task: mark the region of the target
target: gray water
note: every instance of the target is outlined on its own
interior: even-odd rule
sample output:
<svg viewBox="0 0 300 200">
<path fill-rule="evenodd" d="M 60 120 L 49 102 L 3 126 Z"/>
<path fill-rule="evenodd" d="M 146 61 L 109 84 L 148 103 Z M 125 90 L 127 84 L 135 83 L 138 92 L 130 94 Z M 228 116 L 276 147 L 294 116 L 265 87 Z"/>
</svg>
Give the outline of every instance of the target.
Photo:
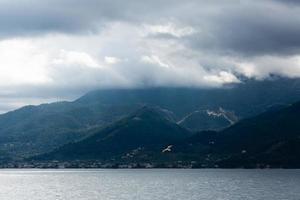
<svg viewBox="0 0 300 200">
<path fill-rule="evenodd" d="M 229 170 L 207 169 L 192 170 L 182 169 L 152 169 L 150 170 L 0 170 L 0 199 L 3 200 L 203 200 L 300 200 L 300 170 Z"/>
</svg>

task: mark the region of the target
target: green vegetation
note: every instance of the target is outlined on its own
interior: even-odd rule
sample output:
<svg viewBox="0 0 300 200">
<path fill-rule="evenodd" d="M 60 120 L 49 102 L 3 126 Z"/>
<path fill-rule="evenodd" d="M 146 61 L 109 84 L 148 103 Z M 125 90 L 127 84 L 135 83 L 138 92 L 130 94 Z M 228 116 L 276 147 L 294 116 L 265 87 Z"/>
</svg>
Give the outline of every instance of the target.
<svg viewBox="0 0 300 200">
<path fill-rule="evenodd" d="M 29 106 L 4 114 L 0 115 L 0 163 L 19 162 L 32 157 L 47 159 L 54 158 L 59 155 L 62 160 L 71 160 L 79 158 L 85 160 L 89 159 L 106 160 L 113 163 L 118 162 L 155 162 L 159 165 L 171 166 L 185 163 L 184 166 L 230 166 L 234 167 L 245 166 L 299 166 L 296 162 L 299 150 L 297 145 L 299 141 L 297 119 L 298 110 L 296 105 L 286 108 L 289 104 L 300 99 L 300 86 L 299 79 L 280 79 L 262 81 L 246 80 L 245 84 L 231 85 L 221 89 L 177 88 L 116 89 L 93 91 L 72 102 L 61 102 L 36 106 Z M 162 153 L 169 145 L 173 146 L 167 151 Z M 178 137 L 188 135 L 191 137 Z M 139 121 L 139 117 L 144 119 Z"/>
</svg>

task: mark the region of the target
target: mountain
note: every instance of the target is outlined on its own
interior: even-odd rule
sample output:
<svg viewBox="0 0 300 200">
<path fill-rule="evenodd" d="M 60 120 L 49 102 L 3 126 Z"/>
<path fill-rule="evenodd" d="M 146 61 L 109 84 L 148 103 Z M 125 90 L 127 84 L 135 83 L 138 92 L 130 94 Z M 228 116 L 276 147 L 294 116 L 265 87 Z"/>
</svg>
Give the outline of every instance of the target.
<svg viewBox="0 0 300 200">
<path fill-rule="evenodd" d="M 106 163 L 118 163 L 122 164 L 137 163 L 150 163 L 157 167 L 178 167 L 182 166 L 203 167 L 223 167 L 228 168 L 245 167 L 249 168 L 264 167 L 271 167 L 300 168 L 300 102 L 288 106 L 273 108 L 263 113 L 251 118 L 245 119 L 221 131 L 204 131 L 193 134 L 169 119 L 165 112 L 158 108 L 144 107 L 127 117 L 115 123 L 87 138 L 77 142 L 66 145 L 48 154 L 37 157 L 39 161 L 47 161 L 56 160 L 64 162 L 71 162 L 77 159 L 83 163 L 89 160 L 97 160 Z"/>
<path fill-rule="evenodd" d="M 39 157 L 40 159 L 53 160 L 109 160 L 116 159 L 128 161 L 134 159 L 135 161 L 140 159 L 147 160 L 153 160 L 147 154 L 147 152 L 153 153 L 154 152 L 158 154 L 167 146 L 172 143 L 175 143 L 188 137 L 192 134 L 185 129 L 179 126 L 173 121 L 169 119 L 169 117 L 165 111 L 157 107 L 151 107 L 145 106 L 132 114 L 110 125 L 102 130 L 95 133 L 91 136 L 78 142 L 68 144 L 49 154 Z M 143 157 L 139 158 L 139 153 Z"/>
<path fill-rule="evenodd" d="M 148 105 L 157 106 L 164 109 L 171 121 L 178 122 L 187 129 L 195 131 L 210 130 L 219 130 L 227 127 L 237 120 L 250 117 L 263 112 L 270 107 L 278 107 L 275 105 L 289 104 L 300 99 L 300 79 L 292 79 L 276 78 L 272 80 L 257 81 L 255 80 L 245 80 L 243 84 L 229 85 L 222 88 L 207 89 L 203 88 L 155 88 L 133 89 L 109 89 L 92 91 L 72 102 L 60 102 L 35 106 L 27 106 L 17 110 L 0 115 L 0 150 L 1 154 L 17 159 L 48 152 L 65 144 L 79 140 L 88 136 L 94 132 L 100 129 L 123 118 L 144 105 Z M 218 108 L 222 108 L 225 112 L 222 113 Z"/>
<path fill-rule="evenodd" d="M 227 166 L 238 166 L 242 164 L 246 166 L 257 165 L 267 166 L 268 165 L 276 167 L 300 167 L 300 101 L 288 107 L 278 110 L 266 112 L 253 118 L 243 120 L 235 125 L 219 133 L 214 140 L 218 147 L 223 152 L 228 152 L 234 156 L 231 157 L 220 163 L 222 165 Z"/>
<path fill-rule="evenodd" d="M 272 109 L 254 117 L 242 120 L 228 128 L 218 132 L 208 131 L 204 132 L 200 132 L 174 146 L 174 154 L 180 154 L 184 153 L 189 155 L 193 159 L 197 159 L 202 166 L 213 166 L 217 165 L 221 167 L 275 167 L 300 168 L 300 102 L 294 104 L 278 109 Z"/>
<path fill-rule="evenodd" d="M 194 131 L 203 130 L 219 130 L 227 127 L 237 122 L 239 117 L 235 116 L 234 112 L 227 111 L 220 107 L 218 110 L 197 110 L 189 114 L 179 121 L 177 123 L 182 126 L 188 129 L 190 129 Z"/>
<path fill-rule="evenodd" d="M 221 107 L 225 110 L 231 111 L 235 113 L 238 118 L 245 118 L 256 115 L 264 111 L 273 105 L 282 104 L 289 104 L 298 101 L 300 98 L 300 79 L 296 79 L 274 78 L 274 79 L 261 81 L 251 80 L 245 80 L 243 83 L 225 86 L 221 88 L 154 88 L 132 89 L 126 89 L 98 90 L 90 92 L 75 101 L 77 102 L 84 103 L 101 102 L 102 104 L 114 106 L 121 105 L 147 104 L 154 105 L 164 108 L 173 112 L 179 121 L 180 120 L 189 114 L 197 110 L 217 110 Z"/>
<path fill-rule="evenodd" d="M 124 116 L 128 113 L 132 111 L 133 107 L 127 108 L 125 106 L 119 109 L 116 105 L 117 114 L 115 114 L 114 109 L 101 104 L 81 104 L 73 102 L 57 102 L 59 103 L 45 104 L 38 106 L 27 106 L 17 110 L 4 114 L 0 116 L 0 150 L 8 153 L 11 157 L 20 158 L 42 153 L 51 150 L 69 142 L 78 140 L 86 136 L 93 130 L 108 124 Z"/>
</svg>

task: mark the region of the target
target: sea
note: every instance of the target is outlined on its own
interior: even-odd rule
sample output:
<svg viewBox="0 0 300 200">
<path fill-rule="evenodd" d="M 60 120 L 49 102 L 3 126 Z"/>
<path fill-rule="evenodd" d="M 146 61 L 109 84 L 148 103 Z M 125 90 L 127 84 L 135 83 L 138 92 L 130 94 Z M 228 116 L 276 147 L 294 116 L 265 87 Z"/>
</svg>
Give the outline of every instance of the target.
<svg viewBox="0 0 300 200">
<path fill-rule="evenodd" d="M 4 169 L 0 171 L 0 200 L 300 200 L 300 170 L 276 169 L 52 169 Z"/>
</svg>

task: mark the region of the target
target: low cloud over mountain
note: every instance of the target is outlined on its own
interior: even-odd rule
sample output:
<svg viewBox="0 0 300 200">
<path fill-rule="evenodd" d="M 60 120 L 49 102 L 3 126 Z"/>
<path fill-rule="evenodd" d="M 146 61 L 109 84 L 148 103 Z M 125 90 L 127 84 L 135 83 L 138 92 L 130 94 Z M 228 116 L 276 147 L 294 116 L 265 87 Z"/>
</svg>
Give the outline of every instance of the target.
<svg viewBox="0 0 300 200">
<path fill-rule="evenodd" d="M 3 0 L 0 4 L 0 95 L 2 99 L 0 106 L 1 113 L 22 105 L 20 104 L 37 103 L 52 100 L 73 98 L 89 90 L 97 88 L 128 88 L 160 86 L 185 87 L 221 87 L 225 84 L 242 82 L 241 77 L 264 79 L 272 75 L 277 75 L 287 77 L 300 77 L 300 71 L 300 4 L 295 1 L 269 0 L 233 0 L 222 2 L 216 0 L 210 1 L 195 0 L 189 1 L 170 0 L 162 1 L 143 1 L 133 0 L 125 1 L 117 0 L 113 1 L 103 0 L 47 0 L 13 1 Z"/>
</svg>

